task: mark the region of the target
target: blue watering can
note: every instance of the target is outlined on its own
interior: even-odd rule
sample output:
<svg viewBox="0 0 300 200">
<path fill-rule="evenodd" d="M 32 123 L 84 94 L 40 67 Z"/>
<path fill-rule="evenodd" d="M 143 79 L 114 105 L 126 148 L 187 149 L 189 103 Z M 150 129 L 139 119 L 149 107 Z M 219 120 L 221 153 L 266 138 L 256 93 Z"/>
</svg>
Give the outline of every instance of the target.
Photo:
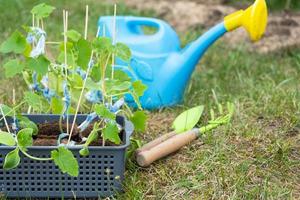
<svg viewBox="0 0 300 200">
<path fill-rule="evenodd" d="M 267 21 L 267 8 L 265 0 L 256 0 L 254 4 L 247 9 L 238 11 L 225 17 L 223 22 L 215 26 L 195 41 L 187 45 L 185 48 L 181 49 L 179 37 L 169 24 L 159 19 L 128 16 L 116 16 L 116 42 L 121 42 L 127 44 L 130 48 L 132 52 L 132 58 L 129 64 L 125 63 L 120 60 L 116 61 L 115 69 L 119 69 L 124 71 L 131 76 L 133 80 L 140 80 L 149 87 L 140 99 L 143 108 L 151 110 L 163 107 L 172 106 L 182 102 L 184 92 L 192 73 L 200 59 L 207 49 L 211 45 L 219 38 L 223 36 L 226 32 L 231 31 L 241 26 L 245 28 L 253 41 L 259 40 L 265 32 Z M 100 29 L 99 35 L 103 35 L 103 29 L 107 37 L 112 37 L 113 33 L 113 16 L 104 16 L 99 19 L 98 25 Z M 144 33 L 143 26 L 153 27 L 157 30 L 154 34 L 148 35 Z M 128 95 L 125 100 L 130 104 L 134 106 L 133 99 Z"/>
</svg>

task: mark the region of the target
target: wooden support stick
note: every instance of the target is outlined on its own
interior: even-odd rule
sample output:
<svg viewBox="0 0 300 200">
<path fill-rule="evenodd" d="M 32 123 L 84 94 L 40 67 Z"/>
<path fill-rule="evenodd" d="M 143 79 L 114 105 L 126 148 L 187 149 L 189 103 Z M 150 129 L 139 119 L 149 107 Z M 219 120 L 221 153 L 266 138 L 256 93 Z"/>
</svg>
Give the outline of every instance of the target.
<svg viewBox="0 0 300 200">
<path fill-rule="evenodd" d="M 67 85 L 68 75 L 67 58 L 67 38 L 68 22 L 68 11 L 65 11 L 64 9 L 63 13 L 64 35 L 64 61 L 65 75 L 65 79 Z M 66 132 L 68 135 L 69 131 L 69 116 L 68 109 L 68 107 L 66 112 L 67 112 L 66 128 L 67 128 Z M 69 86 L 65 86 L 67 87 Z"/>
<path fill-rule="evenodd" d="M 0 104 L 0 110 L 1 114 L 3 117 L 4 122 L 6 126 L 8 132 L 11 133 L 10 130 L 8 123 L 6 119 L 6 117 L 3 111 L 2 106 L 4 104 Z"/>
<path fill-rule="evenodd" d="M 67 144 L 70 142 L 71 138 L 73 132 L 77 117 L 81 102 L 83 95 L 87 80 L 89 74 L 92 67 L 88 66 L 88 67 L 85 78 L 83 84 L 79 99 L 77 105 L 75 113 L 73 120 L 73 121 Z M 94 52 L 92 49 L 91 55 L 89 61 L 90 63 L 93 57 Z M 96 34 L 96 38 L 98 36 L 100 29 L 100 28 L 99 26 Z"/>
<path fill-rule="evenodd" d="M 85 22 L 85 27 L 84 38 L 86 41 L 87 37 L 88 27 L 88 23 L 89 9 L 88 5 L 86 5 L 86 9 Z"/>
<path fill-rule="evenodd" d="M 112 22 L 113 26 L 113 29 L 112 42 L 114 46 L 116 42 L 116 11 L 117 7 L 115 3 L 114 6 L 114 11 L 113 24 Z M 115 55 L 116 54 L 112 53 L 112 64 L 111 79 L 114 79 L 114 71 L 115 59 Z M 110 103 L 112 106 L 113 97 L 111 97 L 110 99 Z"/>
<path fill-rule="evenodd" d="M 113 34 L 112 41 L 114 46 L 116 42 L 116 11 L 117 7 L 115 3 L 114 6 L 114 10 L 113 25 Z M 112 70 L 111 79 L 115 78 L 114 77 L 114 72 L 115 56 L 113 52 L 112 57 Z"/>
</svg>

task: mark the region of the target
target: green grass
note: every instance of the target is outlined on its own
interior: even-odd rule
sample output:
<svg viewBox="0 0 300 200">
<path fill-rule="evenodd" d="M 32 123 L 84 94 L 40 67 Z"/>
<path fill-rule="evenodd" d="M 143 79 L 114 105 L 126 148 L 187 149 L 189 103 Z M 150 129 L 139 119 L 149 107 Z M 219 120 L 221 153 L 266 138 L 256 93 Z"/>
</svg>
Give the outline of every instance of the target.
<svg viewBox="0 0 300 200">
<path fill-rule="evenodd" d="M 214 107 L 213 90 L 217 95 L 219 102 L 233 101 L 236 105 L 236 114 L 230 127 L 223 127 L 205 136 L 201 139 L 206 144 L 200 147 L 200 140 L 185 148 L 176 155 L 165 160 L 159 161 L 146 170 L 133 168 L 127 175 L 129 193 L 126 194 L 127 199 L 131 199 L 131 195 L 141 197 L 153 197 L 167 199 L 173 198 L 178 199 L 293 199 L 300 198 L 299 193 L 300 169 L 299 150 L 300 146 L 299 139 L 299 109 L 300 95 L 299 91 L 300 69 L 300 54 L 299 50 L 266 55 L 260 55 L 256 53 L 248 53 L 242 46 L 238 49 L 232 50 L 220 42 L 211 48 L 200 63 L 195 72 L 186 95 L 184 107 L 190 107 L 194 105 L 203 104 L 208 108 Z M 176 109 L 166 112 L 178 112 Z M 207 114 L 202 121 L 207 121 Z M 138 186 L 131 188 L 132 184 Z"/>
<path fill-rule="evenodd" d="M 294 50 L 269 54 L 249 53 L 243 45 L 235 49 L 231 49 L 223 42 L 217 42 L 205 55 L 196 69 L 186 93 L 184 105 L 173 108 L 151 113 L 152 119 L 151 124 L 160 123 L 159 129 L 149 128 L 145 135 L 135 135 L 140 138 L 148 140 L 169 129 L 170 123 L 175 115 L 186 108 L 201 104 L 205 105 L 207 109 L 215 107 L 212 89 L 215 93 L 219 102 L 233 101 L 236 106 L 236 113 L 230 126 L 219 128 L 184 148 L 174 155 L 157 162 L 147 169 L 143 169 L 131 164 L 128 167 L 124 184 L 125 192 L 115 198 L 120 199 L 279 199 L 300 199 L 300 153 L 300 123 L 299 119 L 300 111 L 300 50 Z M 0 15 L 1 22 L 0 27 L 1 32 L 0 43 L 16 26 L 31 21 L 25 16 L 34 1 L 8 1 L 0 0 L 0 11 L 5 10 Z M 83 30 L 83 21 L 85 1 L 56 1 L 55 6 L 59 8 L 67 8 L 71 11 L 70 26 Z M 94 34 L 96 27 L 92 25 L 96 23 L 98 16 L 111 13 L 113 7 L 92 1 L 88 1 L 92 11 L 90 35 Z M 48 20 L 47 31 L 55 40 L 60 36 L 61 28 L 61 16 L 56 14 L 53 20 Z M 119 12 L 123 13 L 147 15 L 154 14 L 149 12 L 134 11 L 121 4 Z M 192 30 L 181 35 L 184 43 L 193 39 L 198 35 L 197 31 Z M 206 112 L 201 123 L 207 122 L 209 116 Z M 0 95 L 4 101 L 8 95 L 3 91 Z M 157 116 L 168 118 L 164 124 Z"/>
</svg>

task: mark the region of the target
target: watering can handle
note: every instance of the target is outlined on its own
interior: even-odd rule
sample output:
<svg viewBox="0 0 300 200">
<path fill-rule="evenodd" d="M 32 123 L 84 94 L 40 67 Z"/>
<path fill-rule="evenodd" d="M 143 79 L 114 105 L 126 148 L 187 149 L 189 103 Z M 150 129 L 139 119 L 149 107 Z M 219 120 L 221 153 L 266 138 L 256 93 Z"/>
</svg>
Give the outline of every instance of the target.
<svg viewBox="0 0 300 200">
<path fill-rule="evenodd" d="M 151 36 L 160 34 L 164 32 L 165 28 L 167 28 L 170 26 L 164 22 L 164 21 L 152 18 L 136 17 L 131 17 L 127 19 L 127 26 L 128 26 L 130 31 L 135 32 L 133 33 L 143 34 L 143 32 L 140 28 L 142 27 L 140 26 L 146 26 L 153 27 L 157 29 L 157 32 L 151 35 L 143 35 L 146 36 Z"/>
</svg>

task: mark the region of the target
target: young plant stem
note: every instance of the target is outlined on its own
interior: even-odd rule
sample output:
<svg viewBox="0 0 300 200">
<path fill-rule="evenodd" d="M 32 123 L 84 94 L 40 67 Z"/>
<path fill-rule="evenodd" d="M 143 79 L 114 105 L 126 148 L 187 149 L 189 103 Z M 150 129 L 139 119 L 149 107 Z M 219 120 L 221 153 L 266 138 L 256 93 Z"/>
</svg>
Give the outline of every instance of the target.
<svg viewBox="0 0 300 200">
<path fill-rule="evenodd" d="M 45 43 L 48 44 L 59 45 L 61 43 L 59 42 L 49 41 Z"/>
<path fill-rule="evenodd" d="M 86 5 L 86 9 L 85 22 L 84 38 L 86 41 L 87 39 L 88 25 L 88 17 L 89 13 L 88 15 L 89 11 L 89 7 L 90 6 Z"/>
<path fill-rule="evenodd" d="M 61 133 L 65 132 L 63 130 L 62 123 L 63 115 L 60 115 L 59 122 L 59 128 Z"/>
<path fill-rule="evenodd" d="M 94 53 L 94 52 L 92 49 L 91 55 L 89 60 L 89 64 L 83 84 L 81 92 L 79 98 L 76 109 L 74 117 L 72 124 L 71 129 L 68 140 L 67 144 L 69 144 L 74 128 L 78 113 L 80 106 L 84 91 L 86 85 L 87 79 L 89 75 L 90 71 L 92 67 L 91 65 L 90 67 L 90 63 L 93 57 Z M 98 35 L 100 30 L 99 26 L 96 34 L 96 38 Z"/>
<path fill-rule="evenodd" d="M 36 15 L 32 14 L 32 27 L 35 27 L 35 16 Z M 31 106 L 29 106 L 27 112 L 27 114 L 30 114 L 31 112 Z M 32 44 L 32 50 L 34 47 L 34 41 Z"/>
<path fill-rule="evenodd" d="M 102 75 L 101 80 L 102 78 L 102 85 L 101 83 L 102 89 L 103 97 L 106 97 L 106 93 L 105 78 L 105 74 L 108 63 L 109 61 L 110 55 L 110 53 L 107 57 L 105 65 L 103 67 L 102 71 Z M 105 103 L 105 98 L 103 98 L 103 103 Z"/>
<path fill-rule="evenodd" d="M 41 26 L 42 30 L 44 30 L 44 26 L 43 19 L 41 19 Z"/>
<path fill-rule="evenodd" d="M 34 160 L 41 161 L 50 161 L 54 159 L 51 158 L 40 158 L 32 156 L 26 152 L 21 149 L 19 150 L 27 157 Z"/>
<path fill-rule="evenodd" d="M 124 102 L 124 105 L 126 109 L 127 109 L 130 114 L 130 116 L 133 116 L 133 114 L 130 108 L 127 104 L 128 103 Z"/>
<path fill-rule="evenodd" d="M 9 127 L 9 126 L 4 113 L 2 107 L 3 104 L 0 104 L 0 108 L 1 114 L 3 117 L 2 117 L 4 120 L 4 122 L 6 126 L 8 132 L 11 133 Z M 2 119 L 1 118 L 1 120 L 2 120 Z"/>
<path fill-rule="evenodd" d="M 13 103 L 14 108 L 16 103 L 15 92 L 15 88 L 13 88 L 13 97 L 12 99 Z M 13 115 L 14 123 L 16 122 L 16 113 L 14 109 Z M 14 125 L 17 126 L 17 124 Z M 16 134 L 16 131 L 15 132 Z"/>
<path fill-rule="evenodd" d="M 102 146 L 105 146 L 105 139 L 103 133 L 103 128 L 101 129 L 102 137 Z M 100 122 L 99 121 L 99 126 L 101 126 L 101 124 L 102 124 L 104 120 L 102 118 Z"/>
</svg>

